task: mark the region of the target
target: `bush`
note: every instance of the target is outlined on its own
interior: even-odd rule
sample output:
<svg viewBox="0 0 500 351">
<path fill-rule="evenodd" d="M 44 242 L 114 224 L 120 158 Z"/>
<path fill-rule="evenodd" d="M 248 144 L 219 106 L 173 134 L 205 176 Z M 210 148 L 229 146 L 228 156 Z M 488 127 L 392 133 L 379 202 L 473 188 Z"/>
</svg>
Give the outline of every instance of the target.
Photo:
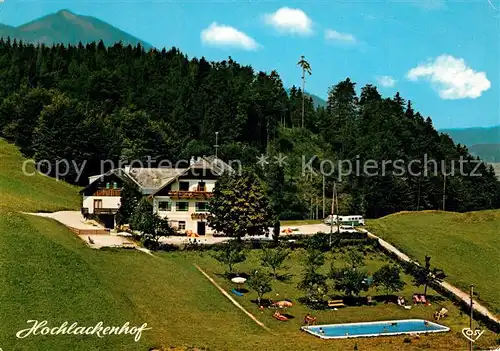
<svg viewBox="0 0 500 351">
<path fill-rule="evenodd" d="M 403 341 L 405 343 L 410 344 L 412 342 L 410 338 L 409 337 L 405 337 Z"/>
</svg>

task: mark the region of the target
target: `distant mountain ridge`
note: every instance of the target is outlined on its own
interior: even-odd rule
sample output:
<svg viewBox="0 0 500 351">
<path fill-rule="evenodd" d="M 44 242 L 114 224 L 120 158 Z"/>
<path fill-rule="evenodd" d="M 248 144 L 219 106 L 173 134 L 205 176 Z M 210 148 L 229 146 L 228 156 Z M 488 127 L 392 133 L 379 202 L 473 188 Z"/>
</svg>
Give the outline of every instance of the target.
<svg viewBox="0 0 500 351">
<path fill-rule="evenodd" d="M 455 142 L 467 146 L 471 154 L 478 156 L 484 161 L 493 163 L 500 162 L 500 125 L 496 126 L 490 127 L 476 127 L 456 129 L 443 129 L 439 131 L 449 135 Z"/>
<path fill-rule="evenodd" d="M 77 15 L 68 10 L 61 10 L 56 13 L 50 14 L 17 27 L 0 24 L 0 37 L 20 40 L 31 43 L 42 43 L 48 45 L 60 43 L 77 45 L 80 41 L 84 44 L 96 41 L 103 40 L 105 45 L 110 46 L 120 41 L 125 45 L 129 44 L 134 46 L 139 43 L 147 49 L 151 48 L 152 45 L 129 34 L 105 22 L 94 17 Z"/>
<path fill-rule="evenodd" d="M 309 93 L 306 91 L 305 93 L 306 95 L 311 97 L 315 108 L 322 107 L 326 107 L 327 105 L 327 101 L 316 95 Z M 291 87 L 286 89 L 287 94 L 290 94 Z"/>
</svg>

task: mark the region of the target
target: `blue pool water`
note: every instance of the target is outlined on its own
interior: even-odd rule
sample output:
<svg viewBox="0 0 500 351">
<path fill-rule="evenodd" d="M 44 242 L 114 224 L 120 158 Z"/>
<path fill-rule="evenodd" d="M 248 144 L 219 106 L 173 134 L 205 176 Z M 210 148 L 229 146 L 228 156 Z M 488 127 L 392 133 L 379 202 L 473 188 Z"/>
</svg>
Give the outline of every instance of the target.
<svg viewBox="0 0 500 351">
<path fill-rule="evenodd" d="M 303 330 L 319 337 L 327 339 L 328 338 L 340 338 L 363 337 L 420 333 L 443 332 L 449 331 L 449 328 L 435 323 L 419 319 L 413 319 L 409 320 L 402 320 L 375 322 L 358 323 L 338 324 L 326 325 L 308 326 L 302 327 Z"/>
</svg>

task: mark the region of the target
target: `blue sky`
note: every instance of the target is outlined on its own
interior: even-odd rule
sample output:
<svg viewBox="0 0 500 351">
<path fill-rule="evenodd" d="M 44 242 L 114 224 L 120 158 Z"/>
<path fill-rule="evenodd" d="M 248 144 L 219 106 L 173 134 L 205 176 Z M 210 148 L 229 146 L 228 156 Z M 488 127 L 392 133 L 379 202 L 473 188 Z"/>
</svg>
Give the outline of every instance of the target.
<svg viewBox="0 0 500 351">
<path fill-rule="evenodd" d="M 437 128 L 453 128 L 496 125 L 500 123 L 500 0 L 453 1 L 449 0 L 391 1 L 303 1 L 299 2 L 261 1 L 123 1 L 39 1 L 0 0 L 0 22 L 16 26 L 64 8 L 78 14 L 97 17 L 158 47 L 178 47 L 190 56 L 204 56 L 211 60 L 222 60 L 229 56 L 243 64 L 250 64 L 257 70 L 278 70 L 286 87 L 300 84 L 301 73 L 296 64 L 301 55 L 305 55 L 312 67 L 313 74 L 307 79 L 306 90 L 326 99 L 329 87 L 348 76 L 357 83 L 358 90 L 367 83 L 376 84 L 383 96 L 392 96 L 398 90 L 405 99 L 411 99 L 415 108 L 426 116 L 431 116 Z"/>
</svg>

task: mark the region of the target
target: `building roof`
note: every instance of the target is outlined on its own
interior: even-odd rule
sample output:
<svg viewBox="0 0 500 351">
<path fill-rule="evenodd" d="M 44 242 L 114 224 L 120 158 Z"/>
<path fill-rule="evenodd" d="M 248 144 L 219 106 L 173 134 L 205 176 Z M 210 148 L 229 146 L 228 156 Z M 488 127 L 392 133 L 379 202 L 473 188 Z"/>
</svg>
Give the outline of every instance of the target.
<svg viewBox="0 0 500 351">
<path fill-rule="evenodd" d="M 89 185 L 80 191 L 82 192 L 89 187 L 97 180 L 102 178 L 107 175 L 114 174 L 123 179 L 125 177 L 130 179 L 140 187 L 143 194 L 148 195 L 153 194 L 174 181 L 181 175 L 186 173 L 189 169 L 210 169 L 216 174 L 221 174 L 226 171 L 234 171 L 228 164 L 214 156 L 210 156 L 206 157 L 200 157 L 194 161 L 194 157 L 190 166 L 186 168 L 132 168 L 128 167 L 117 169 L 113 169 L 106 173 L 89 177 Z"/>
<path fill-rule="evenodd" d="M 125 173 L 133 180 L 143 189 L 143 193 L 148 194 L 153 192 L 157 189 L 168 183 L 174 179 L 180 174 L 187 170 L 184 168 L 131 168 L 125 170 Z"/>
<path fill-rule="evenodd" d="M 188 168 L 182 169 L 182 171 L 171 179 L 166 182 L 154 191 L 152 195 L 156 194 L 168 185 L 175 181 L 178 177 L 186 173 L 192 169 L 211 169 L 215 174 L 220 175 L 226 171 L 234 171 L 228 164 L 214 156 L 204 157 L 206 156 L 198 158 L 197 160 L 192 160 L 192 164 Z"/>
</svg>

